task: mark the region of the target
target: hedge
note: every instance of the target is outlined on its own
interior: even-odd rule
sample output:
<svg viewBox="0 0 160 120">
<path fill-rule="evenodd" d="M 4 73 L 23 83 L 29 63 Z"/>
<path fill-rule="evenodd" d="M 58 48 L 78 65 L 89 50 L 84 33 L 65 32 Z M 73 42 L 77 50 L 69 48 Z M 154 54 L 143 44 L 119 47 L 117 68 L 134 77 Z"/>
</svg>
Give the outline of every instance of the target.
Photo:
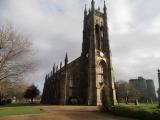
<svg viewBox="0 0 160 120">
<path fill-rule="evenodd" d="M 115 115 L 123 116 L 126 117 L 130 117 L 135 118 L 141 120 L 160 120 L 160 109 L 156 108 L 158 107 L 148 106 L 148 108 L 146 104 L 146 106 L 128 106 L 116 105 L 118 106 L 114 106 L 108 111 L 111 113 Z"/>
</svg>

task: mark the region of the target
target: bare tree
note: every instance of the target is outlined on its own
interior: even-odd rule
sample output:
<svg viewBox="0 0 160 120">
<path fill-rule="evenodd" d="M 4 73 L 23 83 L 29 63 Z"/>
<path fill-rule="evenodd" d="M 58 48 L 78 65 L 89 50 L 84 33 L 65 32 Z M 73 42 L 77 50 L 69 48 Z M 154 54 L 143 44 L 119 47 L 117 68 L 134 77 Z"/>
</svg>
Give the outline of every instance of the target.
<svg viewBox="0 0 160 120">
<path fill-rule="evenodd" d="M 5 84 L 2 82 L 0 82 L 0 103 L 3 97 L 3 93 L 5 92 L 6 88 Z"/>
<path fill-rule="evenodd" d="M 14 30 L 13 29 L 11 26 L 7 25 L 0 27 L 0 81 L 6 80 L 14 82 L 20 79 L 22 79 L 23 75 L 27 72 L 31 70 L 33 70 L 34 64 L 29 57 L 30 57 L 29 55 L 31 52 L 31 43 L 27 37 L 21 34 L 20 34 Z"/>
<path fill-rule="evenodd" d="M 28 88 L 29 84 L 24 81 L 17 81 L 15 85 L 15 83 L 13 83 L 6 81 L 0 81 L 0 105 L 1 105 L 3 100 L 12 99 L 16 100 L 20 101 L 18 100 L 23 100 L 23 95 L 27 88 Z"/>
<path fill-rule="evenodd" d="M 131 84 L 125 81 L 120 81 L 116 83 L 116 88 L 117 98 L 119 102 L 124 102 L 124 100 L 127 104 L 129 101 L 134 102 L 135 100 L 140 98 L 140 92 Z"/>
</svg>

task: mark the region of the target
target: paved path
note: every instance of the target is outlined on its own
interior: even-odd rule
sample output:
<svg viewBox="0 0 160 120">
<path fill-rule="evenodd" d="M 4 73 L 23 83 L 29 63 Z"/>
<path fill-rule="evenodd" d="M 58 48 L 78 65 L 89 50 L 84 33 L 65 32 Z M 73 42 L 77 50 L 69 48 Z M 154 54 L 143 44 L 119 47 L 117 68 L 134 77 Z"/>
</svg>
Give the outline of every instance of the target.
<svg viewBox="0 0 160 120">
<path fill-rule="evenodd" d="M 40 108 L 44 110 L 45 112 L 41 114 L 37 115 L 28 115 L 16 116 L 4 117 L 0 117 L 0 120 L 134 120 L 132 119 L 119 117 L 107 114 L 108 113 L 103 113 L 98 111 L 97 107 L 81 106 L 38 106 L 38 108 Z"/>
</svg>

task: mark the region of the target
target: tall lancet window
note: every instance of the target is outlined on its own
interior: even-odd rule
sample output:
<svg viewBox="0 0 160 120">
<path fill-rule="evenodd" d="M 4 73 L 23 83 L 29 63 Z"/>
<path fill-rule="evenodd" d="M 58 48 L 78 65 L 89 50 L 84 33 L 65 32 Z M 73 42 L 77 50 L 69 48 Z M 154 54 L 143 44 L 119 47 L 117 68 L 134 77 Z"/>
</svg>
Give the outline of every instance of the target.
<svg viewBox="0 0 160 120">
<path fill-rule="evenodd" d="M 101 63 L 98 68 L 97 74 L 98 76 L 98 84 L 101 84 L 104 80 L 104 69 Z"/>
<path fill-rule="evenodd" d="M 104 29 L 102 25 L 100 28 L 100 50 L 103 51 L 104 49 L 103 44 L 104 46 Z"/>
<path fill-rule="evenodd" d="M 69 95 L 70 97 L 73 96 L 73 91 L 74 87 L 73 83 L 73 79 L 70 78 L 69 83 Z"/>
<path fill-rule="evenodd" d="M 96 38 L 96 45 L 98 50 L 100 50 L 100 28 L 98 24 L 95 25 Z"/>
</svg>

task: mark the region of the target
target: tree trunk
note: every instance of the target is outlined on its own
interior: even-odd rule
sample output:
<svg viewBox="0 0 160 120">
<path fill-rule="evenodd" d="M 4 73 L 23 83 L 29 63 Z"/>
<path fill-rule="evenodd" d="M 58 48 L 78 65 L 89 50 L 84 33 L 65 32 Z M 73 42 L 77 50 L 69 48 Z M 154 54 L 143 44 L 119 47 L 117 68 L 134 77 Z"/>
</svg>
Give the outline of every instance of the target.
<svg viewBox="0 0 160 120">
<path fill-rule="evenodd" d="M 31 103 L 33 103 L 33 98 L 31 98 Z"/>
</svg>

